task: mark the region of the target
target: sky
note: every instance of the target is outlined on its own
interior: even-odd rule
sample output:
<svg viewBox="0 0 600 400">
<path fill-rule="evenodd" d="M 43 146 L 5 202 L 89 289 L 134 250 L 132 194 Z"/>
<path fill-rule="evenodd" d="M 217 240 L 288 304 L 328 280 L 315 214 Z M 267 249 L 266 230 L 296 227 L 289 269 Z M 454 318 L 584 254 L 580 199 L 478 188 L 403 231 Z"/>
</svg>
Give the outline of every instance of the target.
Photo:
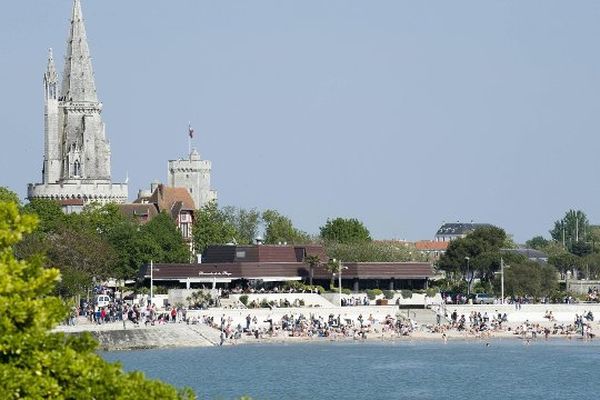
<svg viewBox="0 0 600 400">
<path fill-rule="evenodd" d="M 188 155 L 188 120 L 195 130 L 194 145 L 204 159 L 212 160 L 212 187 L 218 191 L 219 204 L 263 210 L 273 208 L 290 218 L 298 228 L 315 235 L 328 218 L 358 218 L 376 239 L 432 239 L 442 222 L 483 222 L 501 226 L 519 242 L 547 233 L 569 208 L 582 209 L 592 223 L 600 224 L 600 134 L 600 1 L 382 1 L 303 1 L 83 0 L 82 5 L 107 136 L 111 142 L 113 182 L 129 179 L 129 200 L 154 180 L 167 181 L 167 161 Z M 40 182 L 43 147 L 43 117 L 42 78 L 46 65 L 48 48 L 53 47 L 58 70 L 62 73 L 72 0 L 23 0 L 2 3 L 0 17 L 0 136 L 0 183 L 25 198 L 27 183 Z"/>
</svg>

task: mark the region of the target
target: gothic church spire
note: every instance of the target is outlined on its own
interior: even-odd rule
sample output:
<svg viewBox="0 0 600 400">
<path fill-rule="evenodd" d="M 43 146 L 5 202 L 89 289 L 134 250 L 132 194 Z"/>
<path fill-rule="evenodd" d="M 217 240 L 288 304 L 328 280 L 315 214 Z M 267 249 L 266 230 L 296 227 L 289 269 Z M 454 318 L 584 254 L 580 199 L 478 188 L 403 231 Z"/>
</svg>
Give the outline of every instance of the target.
<svg viewBox="0 0 600 400">
<path fill-rule="evenodd" d="M 81 5 L 80 0 L 74 0 L 72 14 L 69 38 L 67 44 L 67 52 L 65 58 L 65 64 L 63 76 L 62 92 L 62 96 L 65 101 L 98 103 L 92 66 L 85 27 L 81 9 Z"/>
<path fill-rule="evenodd" d="M 57 99 L 57 90 L 58 76 L 54 62 L 52 49 L 50 47 L 48 58 L 48 63 L 46 71 L 44 74 L 44 83 L 46 94 L 46 99 Z"/>
</svg>

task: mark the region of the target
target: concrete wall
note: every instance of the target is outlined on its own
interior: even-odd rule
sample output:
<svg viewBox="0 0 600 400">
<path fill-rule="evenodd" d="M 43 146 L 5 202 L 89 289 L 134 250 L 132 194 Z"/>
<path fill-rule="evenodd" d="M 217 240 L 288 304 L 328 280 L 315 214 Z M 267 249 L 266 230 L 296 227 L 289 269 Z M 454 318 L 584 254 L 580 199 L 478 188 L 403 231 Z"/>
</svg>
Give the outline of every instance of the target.
<svg viewBox="0 0 600 400">
<path fill-rule="evenodd" d="M 259 303 L 264 299 L 268 302 L 272 301 L 281 302 L 285 301 L 287 299 L 292 305 L 296 300 L 300 300 L 304 301 L 304 307 L 332 307 L 334 304 L 318 294 L 304 293 L 256 293 L 252 294 L 229 295 L 231 300 L 239 301 L 240 296 L 244 295 L 248 296 L 247 304 L 250 304 L 253 300 Z"/>
<path fill-rule="evenodd" d="M 534 323 L 543 322 L 548 322 L 548 319 L 544 318 L 546 311 L 551 311 L 557 323 L 574 323 L 576 313 L 580 315 L 591 310 L 596 321 L 600 318 L 600 304 L 596 303 L 581 303 L 579 304 L 528 304 L 522 305 L 520 310 L 516 309 L 514 305 L 454 305 L 452 304 L 446 305 L 446 312 L 450 315 L 455 309 L 459 316 L 462 315 L 468 316 L 470 312 L 475 311 L 481 312 L 482 316 L 485 311 L 489 314 L 506 313 L 508 318 L 509 323 L 516 322 L 523 322 L 527 320 Z M 437 311 L 437 308 L 431 308 Z"/>
</svg>

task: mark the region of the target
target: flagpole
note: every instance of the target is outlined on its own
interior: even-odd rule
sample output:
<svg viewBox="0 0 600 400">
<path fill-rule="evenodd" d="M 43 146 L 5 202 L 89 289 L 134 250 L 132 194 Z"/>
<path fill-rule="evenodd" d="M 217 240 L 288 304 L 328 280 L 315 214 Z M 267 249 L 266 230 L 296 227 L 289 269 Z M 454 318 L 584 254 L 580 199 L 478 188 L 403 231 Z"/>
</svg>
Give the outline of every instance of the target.
<svg viewBox="0 0 600 400">
<path fill-rule="evenodd" d="M 192 139 L 191 130 L 191 122 L 190 120 L 188 127 L 188 156 L 191 156 L 191 143 Z"/>
</svg>

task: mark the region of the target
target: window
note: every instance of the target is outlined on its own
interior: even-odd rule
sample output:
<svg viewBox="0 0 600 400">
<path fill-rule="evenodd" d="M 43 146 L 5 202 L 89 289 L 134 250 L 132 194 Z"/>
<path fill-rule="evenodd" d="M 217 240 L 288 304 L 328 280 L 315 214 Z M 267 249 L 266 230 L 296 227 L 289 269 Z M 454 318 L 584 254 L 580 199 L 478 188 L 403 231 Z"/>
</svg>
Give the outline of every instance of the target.
<svg viewBox="0 0 600 400">
<path fill-rule="evenodd" d="M 190 228 L 188 223 L 184 223 L 180 225 L 181 233 L 183 238 L 189 238 L 190 236 Z"/>
</svg>

